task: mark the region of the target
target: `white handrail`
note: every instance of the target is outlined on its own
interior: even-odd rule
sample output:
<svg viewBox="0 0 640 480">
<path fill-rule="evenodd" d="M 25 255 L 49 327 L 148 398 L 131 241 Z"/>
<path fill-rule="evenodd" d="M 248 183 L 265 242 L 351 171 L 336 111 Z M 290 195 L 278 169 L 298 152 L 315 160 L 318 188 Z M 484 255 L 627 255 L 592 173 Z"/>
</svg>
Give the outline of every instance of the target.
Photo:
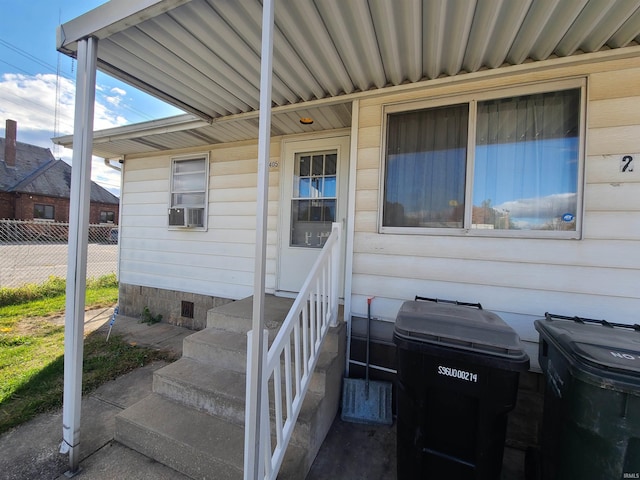
<svg viewBox="0 0 640 480">
<path fill-rule="evenodd" d="M 293 304 L 267 354 L 263 368 L 264 377 L 261 383 L 263 391 L 261 411 L 262 439 L 259 452 L 245 450 L 245 456 L 264 458 L 264 479 L 276 479 L 291 437 L 318 358 L 323 341 L 330 326 L 335 326 L 337 322 L 338 308 L 341 224 L 335 222 L 332 226 L 332 231 Z M 247 412 L 246 421 L 256 420 L 252 412 Z M 249 332 L 248 345 L 250 345 L 253 332 Z M 269 382 L 273 387 L 269 393 Z M 273 436 L 276 442 L 272 446 Z"/>
</svg>

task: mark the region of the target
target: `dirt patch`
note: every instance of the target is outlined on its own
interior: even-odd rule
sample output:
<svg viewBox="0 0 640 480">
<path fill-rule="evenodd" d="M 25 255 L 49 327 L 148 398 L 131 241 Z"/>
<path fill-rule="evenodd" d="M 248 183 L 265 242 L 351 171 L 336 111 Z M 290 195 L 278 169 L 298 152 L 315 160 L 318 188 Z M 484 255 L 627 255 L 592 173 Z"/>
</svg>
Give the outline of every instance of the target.
<svg viewBox="0 0 640 480">
<path fill-rule="evenodd" d="M 64 327 L 65 323 L 65 314 L 61 314 L 47 317 L 28 317 L 20 320 L 13 328 L 11 333 L 17 335 L 28 335 L 44 331 L 42 330 Z M 113 307 L 103 308 L 92 310 L 86 310 L 84 320 L 84 329 L 85 335 L 92 333 L 109 322 L 113 313 Z"/>
</svg>

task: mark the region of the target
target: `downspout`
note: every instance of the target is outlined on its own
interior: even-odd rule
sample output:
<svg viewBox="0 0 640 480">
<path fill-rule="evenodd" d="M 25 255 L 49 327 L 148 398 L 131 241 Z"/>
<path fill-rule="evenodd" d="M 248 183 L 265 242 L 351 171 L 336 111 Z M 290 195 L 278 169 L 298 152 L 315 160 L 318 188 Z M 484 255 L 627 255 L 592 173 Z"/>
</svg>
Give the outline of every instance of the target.
<svg viewBox="0 0 640 480">
<path fill-rule="evenodd" d="M 65 335 L 64 366 L 63 419 L 63 441 L 60 448 L 61 453 L 69 453 L 69 470 L 65 475 L 70 478 L 79 472 L 81 404 L 84 325 L 88 232 L 90 205 L 92 146 L 98 39 L 94 38 L 86 38 L 78 41 L 77 52 L 76 97 L 75 105 L 70 205 L 67 276 L 66 281 Z"/>
<path fill-rule="evenodd" d="M 118 214 L 119 212 L 118 223 L 118 231 L 117 248 L 118 256 L 117 254 L 118 261 L 116 274 L 116 278 L 120 279 L 119 274 L 122 260 L 121 257 L 121 247 L 120 236 L 121 232 L 120 228 L 122 216 L 122 193 L 124 184 L 123 173 L 123 167 L 119 167 L 111 163 L 112 160 L 117 160 L 120 165 L 124 165 L 124 156 L 119 158 L 104 158 L 104 164 L 108 167 L 117 171 L 120 172 L 120 187 L 119 189 L 120 193 Z"/>
<path fill-rule="evenodd" d="M 262 440 L 262 403 L 268 400 L 262 396 L 266 389 L 266 383 L 263 378 L 265 352 L 264 319 L 266 252 L 268 209 L 268 165 L 270 153 L 273 36 L 275 0 L 263 0 L 261 53 L 260 107 L 259 118 L 258 167 L 256 222 L 256 241 L 255 256 L 252 335 L 248 347 L 251 351 L 251 363 L 247 378 L 246 394 L 244 476 L 245 480 L 257 480 L 264 477 L 264 447 Z"/>
</svg>

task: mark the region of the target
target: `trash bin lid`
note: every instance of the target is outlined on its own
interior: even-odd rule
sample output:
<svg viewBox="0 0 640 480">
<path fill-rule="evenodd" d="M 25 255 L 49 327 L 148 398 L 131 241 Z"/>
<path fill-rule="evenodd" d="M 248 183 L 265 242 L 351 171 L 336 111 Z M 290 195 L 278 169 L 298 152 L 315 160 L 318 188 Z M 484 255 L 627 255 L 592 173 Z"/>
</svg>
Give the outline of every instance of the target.
<svg viewBox="0 0 640 480">
<path fill-rule="evenodd" d="M 558 316 L 547 314 L 546 318 L 534 321 L 535 327 L 543 338 L 552 343 L 580 370 L 605 378 L 617 378 L 621 375 L 640 385 L 640 330 L 632 326 L 611 323 L 603 321 Z"/>
<path fill-rule="evenodd" d="M 425 343 L 499 357 L 526 363 L 526 369 L 529 365 L 529 359 L 523 348 L 518 334 L 497 315 L 491 312 L 466 306 L 420 301 L 405 301 L 401 307 L 396 318 L 394 336 L 418 343 Z"/>
</svg>

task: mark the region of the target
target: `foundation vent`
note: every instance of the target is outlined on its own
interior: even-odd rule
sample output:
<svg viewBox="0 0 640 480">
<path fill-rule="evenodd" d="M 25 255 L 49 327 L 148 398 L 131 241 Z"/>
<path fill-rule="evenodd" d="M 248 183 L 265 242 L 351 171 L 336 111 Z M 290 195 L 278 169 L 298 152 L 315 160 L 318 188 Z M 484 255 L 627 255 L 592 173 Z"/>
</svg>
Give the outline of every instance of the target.
<svg viewBox="0 0 640 480">
<path fill-rule="evenodd" d="M 185 301 L 181 301 L 181 316 L 185 318 L 193 319 L 194 317 L 194 302 Z"/>
</svg>

